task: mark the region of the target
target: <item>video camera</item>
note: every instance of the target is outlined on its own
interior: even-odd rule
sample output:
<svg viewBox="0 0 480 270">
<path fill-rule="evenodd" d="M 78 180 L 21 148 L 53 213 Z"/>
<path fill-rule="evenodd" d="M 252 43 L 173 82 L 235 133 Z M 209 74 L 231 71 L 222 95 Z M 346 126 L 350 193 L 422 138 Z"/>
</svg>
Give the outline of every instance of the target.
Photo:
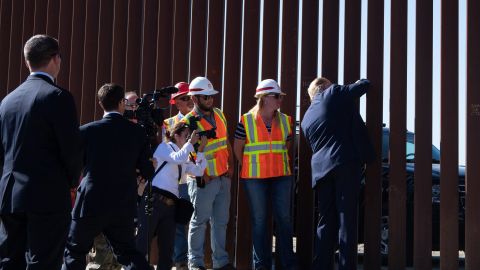
<svg viewBox="0 0 480 270">
<path fill-rule="evenodd" d="M 162 126 L 164 118 L 163 111 L 166 109 L 158 107 L 157 102 L 162 98 L 169 98 L 171 94 L 178 92 L 177 88 L 172 86 L 168 86 L 163 88 L 154 90 L 149 93 L 143 95 L 143 97 L 136 100 L 138 106 L 137 110 L 133 111 L 125 110 L 124 116 L 129 119 L 136 118 L 138 122 L 138 124 L 145 128 L 146 134 L 153 142 L 156 137 L 158 127 Z"/>
<path fill-rule="evenodd" d="M 188 120 L 189 124 L 190 131 L 193 132 L 193 131 L 198 129 L 198 127 L 197 122 L 200 121 L 201 117 L 199 116 L 195 116 L 191 115 L 193 116 L 189 116 Z M 211 128 L 213 129 L 198 132 L 197 134 L 201 137 L 202 136 L 206 136 L 208 140 L 209 139 L 215 139 L 217 138 L 216 133 L 216 128 Z"/>
</svg>

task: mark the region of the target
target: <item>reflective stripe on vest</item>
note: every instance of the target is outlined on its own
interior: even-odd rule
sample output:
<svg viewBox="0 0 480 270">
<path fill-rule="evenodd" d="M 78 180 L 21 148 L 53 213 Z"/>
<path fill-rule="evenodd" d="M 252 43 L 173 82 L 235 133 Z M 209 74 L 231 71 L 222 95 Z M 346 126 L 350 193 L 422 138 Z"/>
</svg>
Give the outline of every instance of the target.
<svg viewBox="0 0 480 270">
<path fill-rule="evenodd" d="M 287 175 L 291 174 L 289 163 L 289 159 L 286 144 L 287 137 L 291 134 L 291 127 L 289 123 L 289 117 L 285 114 L 278 112 L 279 120 L 273 121 L 270 133 L 269 133 L 260 116 L 255 117 L 253 114 L 249 113 L 243 115 L 241 120 L 244 125 L 246 134 L 246 143 L 244 147 L 243 158 L 243 164 L 241 174 L 241 178 L 266 178 Z"/>
<path fill-rule="evenodd" d="M 228 163 L 229 153 L 227 147 L 227 128 L 226 119 L 223 114 L 219 109 L 215 108 L 213 109 L 216 125 L 216 132 L 217 138 L 213 139 L 209 139 L 207 144 L 204 149 L 204 153 L 207 161 L 206 174 L 210 176 L 218 176 L 222 175 L 227 172 L 228 168 Z M 198 129 L 201 131 L 209 130 L 213 128 L 209 122 L 202 117 L 197 123 Z M 195 111 L 192 111 L 184 117 L 184 121 L 189 125 L 189 117 L 197 115 Z"/>
</svg>

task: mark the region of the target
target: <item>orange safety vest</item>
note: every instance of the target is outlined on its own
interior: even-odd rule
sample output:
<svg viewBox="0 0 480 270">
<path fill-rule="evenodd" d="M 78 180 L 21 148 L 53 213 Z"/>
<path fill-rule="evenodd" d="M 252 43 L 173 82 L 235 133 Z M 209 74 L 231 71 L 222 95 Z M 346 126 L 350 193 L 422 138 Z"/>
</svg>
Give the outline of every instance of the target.
<svg viewBox="0 0 480 270">
<path fill-rule="evenodd" d="M 229 152 L 227 148 L 227 126 L 226 119 L 223 113 L 220 109 L 215 108 L 213 109 L 216 126 L 216 134 L 217 138 L 213 139 L 208 139 L 208 142 L 204 149 L 204 153 L 207 161 L 207 165 L 205 173 L 209 176 L 218 176 L 222 175 L 226 173 L 228 169 L 228 164 Z M 209 122 L 202 117 L 197 123 L 198 129 L 201 131 L 209 130 L 213 128 Z M 189 124 L 189 116 L 197 116 L 197 113 L 194 111 L 190 111 L 182 120 Z"/>
<path fill-rule="evenodd" d="M 277 112 L 277 119 L 272 120 L 271 132 L 269 133 L 260 115 L 255 116 L 251 113 L 243 114 L 241 121 L 245 128 L 246 136 L 246 140 L 244 148 L 241 174 L 241 178 L 266 178 L 291 175 L 288 152 L 286 146 L 287 138 L 291 133 L 291 117 L 283 113 Z"/>
<path fill-rule="evenodd" d="M 169 130 L 171 128 L 181 120 L 180 114 L 178 114 L 174 116 L 164 120 L 164 122 L 165 130 Z"/>
</svg>

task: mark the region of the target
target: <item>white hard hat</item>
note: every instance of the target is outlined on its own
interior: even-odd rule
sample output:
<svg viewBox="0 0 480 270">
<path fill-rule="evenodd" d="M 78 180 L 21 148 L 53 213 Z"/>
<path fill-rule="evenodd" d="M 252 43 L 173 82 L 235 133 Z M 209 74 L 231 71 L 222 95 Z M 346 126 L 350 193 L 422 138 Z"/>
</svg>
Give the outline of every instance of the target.
<svg viewBox="0 0 480 270">
<path fill-rule="evenodd" d="M 188 95 L 213 95 L 218 94 L 218 91 L 213 89 L 213 85 L 211 83 L 207 78 L 203 77 L 198 77 L 191 81 L 191 82 L 189 86 L 189 91 Z"/>
<path fill-rule="evenodd" d="M 256 89 L 255 98 L 257 98 L 262 95 L 267 94 L 274 94 L 287 95 L 283 92 L 282 92 L 278 84 L 275 80 L 271 79 L 267 79 L 262 81 L 258 84 L 258 85 Z"/>
</svg>

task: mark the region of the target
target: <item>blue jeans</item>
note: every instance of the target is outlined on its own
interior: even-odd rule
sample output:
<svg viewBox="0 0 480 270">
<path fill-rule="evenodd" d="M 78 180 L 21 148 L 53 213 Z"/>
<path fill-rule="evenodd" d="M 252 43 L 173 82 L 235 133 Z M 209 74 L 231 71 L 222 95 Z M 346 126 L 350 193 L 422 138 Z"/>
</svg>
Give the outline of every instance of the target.
<svg viewBox="0 0 480 270">
<path fill-rule="evenodd" d="M 295 260 L 293 250 L 293 243 L 292 222 L 290 214 L 292 181 L 292 176 L 282 176 L 263 179 L 242 179 L 243 186 L 247 195 L 250 210 L 252 226 L 253 250 L 253 257 L 255 268 L 264 267 L 271 270 L 272 262 L 272 248 L 268 239 L 267 230 L 267 215 L 268 203 L 271 202 L 274 217 L 276 234 L 276 252 L 278 252 L 282 269 L 295 269 Z"/>
<path fill-rule="evenodd" d="M 172 260 L 175 263 L 187 262 L 188 258 L 187 257 L 188 248 L 187 235 L 187 230 L 188 226 L 180 224 L 176 224 L 175 240 L 174 251 Z M 185 199 L 190 200 L 188 193 L 188 187 L 186 183 L 179 185 L 179 197 Z"/>
<path fill-rule="evenodd" d="M 192 204 L 194 205 L 194 211 L 190 223 L 188 239 L 188 257 L 190 265 L 199 266 L 204 266 L 204 252 L 205 230 L 208 222 L 210 221 L 211 231 L 211 237 L 212 259 L 214 268 L 220 268 L 229 263 L 229 258 L 225 247 L 226 237 L 226 231 L 229 218 L 230 195 L 231 180 L 224 176 L 212 179 L 204 188 L 197 188 L 196 181 L 188 181 L 188 189 Z"/>
</svg>

